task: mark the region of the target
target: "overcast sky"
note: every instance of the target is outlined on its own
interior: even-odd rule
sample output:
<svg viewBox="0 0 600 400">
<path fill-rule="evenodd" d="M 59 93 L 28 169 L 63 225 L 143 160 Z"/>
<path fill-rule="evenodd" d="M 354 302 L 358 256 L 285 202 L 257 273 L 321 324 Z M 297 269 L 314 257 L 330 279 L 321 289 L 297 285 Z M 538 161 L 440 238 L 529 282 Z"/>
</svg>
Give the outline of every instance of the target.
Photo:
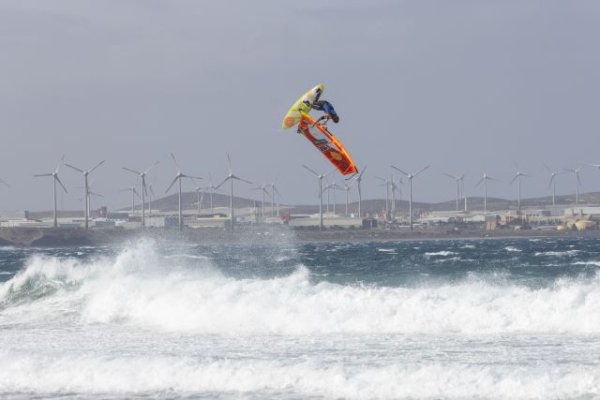
<svg viewBox="0 0 600 400">
<path fill-rule="evenodd" d="M 367 197 L 384 197 L 385 191 L 373 177 L 390 175 L 390 163 L 411 171 L 431 163 L 432 167 L 415 181 L 415 199 L 426 201 L 451 200 L 454 196 L 454 184 L 442 174 L 468 172 L 465 188 L 468 195 L 481 193 L 474 186 L 484 169 L 502 181 L 489 186 L 490 195 L 514 199 L 516 189 L 508 184 L 516 165 L 533 176 L 523 196 L 548 195 L 548 178 L 543 162 L 556 169 L 600 162 L 600 1 L 353 1 L 349 0 L 261 1 L 171 1 L 141 0 L 97 1 L 1 0 L 0 5 L 0 177 L 10 182 L 10 188 L 0 186 L 0 210 L 51 209 L 51 179 L 32 178 L 32 174 L 52 171 L 64 153 L 66 161 L 85 169 L 106 158 L 106 164 L 95 172 L 93 190 L 103 194 L 110 209 L 128 205 L 129 196 L 117 190 L 134 184 L 135 177 L 120 169 L 124 166 L 141 170 L 160 160 L 149 180 L 162 194 L 176 172 L 168 153 L 175 152 L 184 172 L 220 180 L 226 175 L 226 154 L 230 152 L 237 175 L 258 183 L 277 180 L 286 203 L 316 202 L 316 182 L 301 166 L 302 162 L 321 172 L 331 167 L 311 144 L 292 130 L 280 131 L 282 117 L 294 99 L 317 83 L 325 83 L 325 98 L 333 103 L 342 120 L 330 129 L 343 142 L 360 169 L 367 164 L 364 187 Z M 59 174 L 70 192 L 64 199 L 65 209 L 82 208 L 82 177 L 64 167 Z M 588 167 L 583 171 L 584 191 L 600 191 L 600 171 Z M 558 192 L 575 192 L 573 176 L 560 176 Z M 242 183 L 235 194 L 259 197 Z"/>
</svg>

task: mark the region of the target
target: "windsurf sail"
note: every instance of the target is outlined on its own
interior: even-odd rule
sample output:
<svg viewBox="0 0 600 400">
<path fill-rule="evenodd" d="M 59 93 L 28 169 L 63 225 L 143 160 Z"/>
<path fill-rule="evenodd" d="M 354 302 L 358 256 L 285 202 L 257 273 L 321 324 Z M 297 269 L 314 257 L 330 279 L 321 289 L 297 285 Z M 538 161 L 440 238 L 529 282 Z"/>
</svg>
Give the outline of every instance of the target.
<svg viewBox="0 0 600 400">
<path fill-rule="evenodd" d="M 356 174 L 358 171 L 353 161 L 337 138 L 330 133 L 326 127 L 315 122 L 313 118 L 305 112 L 300 112 L 300 117 L 298 127 L 301 132 L 336 168 L 342 175 L 347 175 Z"/>
<path fill-rule="evenodd" d="M 308 114 L 311 110 L 310 105 L 317 99 L 318 95 L 323 93 L 324 89 L 324 84 L 318 84 L 298 98 L 288 110 L 284 117 L 282 124 L 282 129 L 288 129 L 295 126 L 300 122 L 301 118 L 301 113 L 303 112 Z"/>
</svg>

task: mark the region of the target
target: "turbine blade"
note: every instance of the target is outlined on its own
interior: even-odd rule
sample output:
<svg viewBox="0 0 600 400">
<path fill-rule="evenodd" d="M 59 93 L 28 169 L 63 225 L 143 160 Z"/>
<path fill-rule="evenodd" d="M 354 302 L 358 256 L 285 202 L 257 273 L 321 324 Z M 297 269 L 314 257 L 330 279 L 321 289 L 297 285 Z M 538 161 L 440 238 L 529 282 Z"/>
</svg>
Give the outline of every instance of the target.
<svg viewBox="0 0 600 400">
<path fill-rule="evenodd" d="M 141 175 L 141 173 L 140 172 L 126 167 L 122 167 L 122 169 L 128 171 L 137 175 Z"/>
<path fill-rule="evenodd" d="M 409 177 L 409 174 L 404 171 L 393 165 L 390 167 L 396 170 L 401 173 L 407 177 Z"/>
<path fill-rule="evenodd" d="M 180 177 L 180 175 L 177 175 L 173 180 L 165 191 L 165 193 L 167 193 Z"/>
<path fill-rule="evenodd" d="M 253 183 L 249 181 L 242 178 L 238 177 L 234 175 L 232 175 L 231 178 L 234 179 L 244 182 L 248 184 L 252 184 Z"/>
<path fill-rule="evenodd" d="M 173 161 L 179 173 L 181 170 L 181 168 L 178 163 L 174 155 L 175 154 L 171 152 L 170 154 Z"/>
<path fill-rule="evenodd" d="M 189 178 L 193 180 L 203 180 L 203 178 L 201 177 L 193 176 L 185 174 L 181 174 L 182 177 Z"/>
<path fill-rule="evenodd" d="M 447 173 L 444 173 L 444 175 L 454 180 L 458 180 L 460 178 Z"/>
<path fill-rule="evenodd" d="M 413 175 L 413 177 L 415 177 L 426 170 L 431 166 L 429 165 L 426 166 Z"/>
<path fill-rule="evenodd" d="M 57 175 L 54 175 L 54 177 L 56 180 L 58 182 L 65 192 L 65 193 L 69 193 L 68 192 L 66 188 Z"/>
<path fill-rule="evenodd" d="M 363 175 L 367 168 L 367 165 L 365 165 L 365 166 L 362 170 L 358 175 L 358 179 L 362 179 L 362 175 Z"/>
<path fill-rule="evenodd" d="M 302 165 L 303 169 L 304 168 L 310 172 L 314 175 L 318 177 L 319 177 L 319 174 L 307 166 L 303 164 Z"/>
<path fill-rule="evenodd" d="M 148 174 L 150 171 L 152 169 L 161 162 L 159 161 L 155 161 L 151 166 L 144 171 L 144 174 Z"/>
<path fill-rule="evenodd" d="M 481 183 L 486 179 L 482 177 L 477 183 L 477 184 L 473 187 L 476 188 L 480 185 L 481 185 Z"/>
<path fill-rule="evenodd" d="M 513 183 L 519 176 L 520 175 L 515 175 L 509 183 L 509 184 L 513 184 Z"/>
<path fill-rule="evenodd" d="M 84 171 L 78 168 L 67 163 L 64 163 L 65 166 L 81 173 L 84 173 Z"/>
<path fill-rule="evenodd" d="M 103 164 L 105 163 L 105 160 L 103 160 L 101 161 L 92 168 L 92 169 L 88 172 L 91 173 Z"/>
<path fill-rule="evenodd" d="M 546 170 L 550 173 L 552 173 L 552 171 L 548 165 L 544 163 L 542 163 Z"/>
<path fill-rule="evenodd" d="M 53 173 L 46 173 L 44 174 L 38 174 L 32 175 L 35 177 L 42 177 L 53 176 Z"/>
<path fill-rule="evenodd" d="M 229 176 L 225 178 L 220 184 L 215 187 L 215 191 L 217 190 L 225 183 L 230 179 L 230 176 Z"/>
<path fill-rule="evenodd" d="M 229 173 L 229 174 L 233 174 L 232 167 L 231 159 L 229 154 L 227 154 L 228 169 Z"/>
<path fill-rule="evenodd" d="M 332 173 L 336 171 L 337 170 L 333 169 L 331 170 L 324 175 L 322 176 L 325 178 L 331 174 Z"/>
</svg>

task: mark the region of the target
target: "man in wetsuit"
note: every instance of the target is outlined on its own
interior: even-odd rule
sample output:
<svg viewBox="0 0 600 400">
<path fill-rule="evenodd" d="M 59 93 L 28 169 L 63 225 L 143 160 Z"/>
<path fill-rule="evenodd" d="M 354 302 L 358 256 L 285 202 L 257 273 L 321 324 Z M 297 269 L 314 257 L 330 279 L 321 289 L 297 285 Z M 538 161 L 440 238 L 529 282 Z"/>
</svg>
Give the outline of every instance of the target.
<svg viewBox="0 0 600 400">
<path fill-rule="evenodd" d="M 306 104 L 309 108 L 324 112 L 324 115 L 315 121 L 315 124 L 317 124 L 324 119 L 325 123 L 330 119 L 337 123 L 339 122 L 339 117 L 331 103 L 325 100 L 319 100 L 322 93 L 321 89 L 317 89 L 315 99 L 311 104 L 308 100 L 304 100 L 304 104 Z M 297 133 L 302 134 L 302 132 L 299 127 Z"/>
<path fill-rule="evenodd" d="M 316 100 L 311 106 L 311 108 L 319 111 L 323 111 L 325 114 L 318 119 L 317 118 L 316 123 L 318 123 L 323 120 L 325 120 L 325 124 L 330 119 L 334 121 L 334 123 L 339 123 L 339 117 L 336 112 L 332 104 L 325 100 Z"/>
</svg>

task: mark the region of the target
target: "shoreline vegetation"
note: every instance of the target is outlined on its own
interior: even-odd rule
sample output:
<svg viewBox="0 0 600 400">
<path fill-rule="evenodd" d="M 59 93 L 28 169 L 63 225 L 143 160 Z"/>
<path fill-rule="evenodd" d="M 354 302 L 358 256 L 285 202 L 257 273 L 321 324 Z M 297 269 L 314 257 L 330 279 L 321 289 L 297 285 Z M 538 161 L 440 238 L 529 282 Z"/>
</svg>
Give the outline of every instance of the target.
<svg viewBox="0 0 600 400">
<path fill-rule="evenodd" d="M 186 229 L 182 232 L 160 229 L 133 230 L 113 229 L 86 230 L 79 228 L 44 229 L 40 228 L 0 228 L 0 246 L 37 247 L 116 245 L 140 238 L 150 238 L 161 241 L 169 241 L 196 244 L 218 244 L 222 243 L 261 244 L 284 242 L 308 243 L 313 242 L 344 242 L 446 240 L 472 240 L 526 238 L 600 238 L 600 230 L 576 231 L 541 230 L 537 229 L 521 230 L 500 229 L 487 231 L 480 228 L 456 229 L 438 228 L 420 228 L 413 231 L 406 229 L 328 229 L 324 230 L 294 229 L 284 226 L 264 226 L 248 227 L 242 226 L 233 232 L 221 229 Z"/>
</svg>

